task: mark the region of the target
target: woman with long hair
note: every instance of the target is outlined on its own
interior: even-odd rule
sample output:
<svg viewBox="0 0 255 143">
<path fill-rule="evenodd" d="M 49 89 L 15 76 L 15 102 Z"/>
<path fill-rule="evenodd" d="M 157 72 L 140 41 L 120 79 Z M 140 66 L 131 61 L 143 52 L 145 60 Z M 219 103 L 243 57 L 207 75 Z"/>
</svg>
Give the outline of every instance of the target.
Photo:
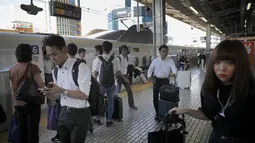
<svg viewBox="0 0 255 143">
<path fill-rule="evenodd" d="M 170 113 L 181 114 L 186 114 L 198 119 L 204 120 L 208 120 L 212 121 L 213 130 L 209 139 L 209 143 L 250 143 L 255 142 L 254 132 L 255 124 L 255 118 L 254 114 L 255 104 L 255 88 L 253 72 L 249 61 L 249 57 L 245 47 L 240 41 L 234 40 L 225 40 L 218 44 L 212 54 L 210 58 L 209 64 L 207 67 L 205 78 L 202 86 L 201 93 L 201 106 L 198 110 L 183 108 L 174 108 L 168 112 Z"/>
</svg>

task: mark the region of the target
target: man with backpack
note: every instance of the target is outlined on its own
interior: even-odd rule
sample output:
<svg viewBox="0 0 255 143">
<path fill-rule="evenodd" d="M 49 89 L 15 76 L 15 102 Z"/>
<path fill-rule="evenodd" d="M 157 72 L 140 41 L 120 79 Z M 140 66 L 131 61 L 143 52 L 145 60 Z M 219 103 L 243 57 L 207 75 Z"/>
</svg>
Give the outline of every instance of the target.
<svg viewBox="0 0 255 143">
<path fill-rule="evenodd" d="M 90 70 L 86 64 L 78 62 L 74 59 L 69 58 L 67 55 L 67 49 L 64 38 L 58 35 L 50 35 L 44 38 L 43 43 L 46 47 L 47 54 L 49 55 L 52 60 L 57 66 L 53 71 L 53 75 L 54 83 L 50 83 L 43 91 L 47 96 L 49 100 L 53 100 L 60 96 L 61 111 L 60 112 L 58 122 L 58 129 L 60 136 L 60 143 L 68 143 L 72 142 L 79 143 L 84 143 L 86 138 L 88 127 L 91 117 L 91 113 L 89 99 L 91 88 L 91 74 Z M 77 72 L 79 74 L 73 74 Z"/>
<path fill-rule="evenodd" d="M 107 94 L 107 98 L 108 98 L 107 102 L 108 106 L 107 110 L 108 110 L 106 125 L 108 127 L 112 125 L 113 123 L 112 118 L 114 110 L 114 96 L 116 95 L 115 76 L 123 76 L 120 69 L 120 66 L 117 59 L 112 55 L 110 55 L 110 51 L 111 52 L 113 46 L 111 42 L 106 41 L 102 43 L 103 54 L 100 56 L 96 57 L 96 58 L 93 63 L 92 70 L 94 78 L 98 79 L 97 78 L 99 75 L 99 81 L 100 85 L 101 95 Z M 96 119 L 99 120 L 99 118 Z"/>
</svg>

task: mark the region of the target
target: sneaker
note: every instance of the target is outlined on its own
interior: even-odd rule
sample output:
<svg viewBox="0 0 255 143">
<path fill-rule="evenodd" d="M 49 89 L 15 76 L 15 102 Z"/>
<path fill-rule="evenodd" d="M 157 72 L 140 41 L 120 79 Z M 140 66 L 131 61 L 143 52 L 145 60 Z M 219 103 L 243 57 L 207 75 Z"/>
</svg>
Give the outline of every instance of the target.
<svg viewBox="0 0 255 143">
<path fill-rule="evenodd" d="M 106 121 L 106 127 L 108 127 L 114 124 L 113 121 Z"/>
<path fill-rule="evenodd" d="M 94 123 L 98 125 L 102 125 L 101 121 L 98 119 L 94 118 L 93 121 Z"/>
</svg>

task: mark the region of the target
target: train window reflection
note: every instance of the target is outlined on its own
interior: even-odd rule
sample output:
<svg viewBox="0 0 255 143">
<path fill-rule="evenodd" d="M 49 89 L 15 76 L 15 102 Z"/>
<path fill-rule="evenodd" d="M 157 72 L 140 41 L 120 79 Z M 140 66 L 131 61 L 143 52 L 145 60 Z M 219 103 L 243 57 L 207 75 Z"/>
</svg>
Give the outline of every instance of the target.
<svg viewBox="0 0 255 143">
<path fill-rule="evenodd" d="M 145 55 L 142 59 L 143 61 L 143 66 L 145 66 L 147 62 L 147 59 Z"/>
<path fill-rule="evenodd" d="M 136 57 L 135 58 L 136 61 L 135 66 L 138 66 L 139 64 L 139 59 L 140 58 Z"/>
</svg>

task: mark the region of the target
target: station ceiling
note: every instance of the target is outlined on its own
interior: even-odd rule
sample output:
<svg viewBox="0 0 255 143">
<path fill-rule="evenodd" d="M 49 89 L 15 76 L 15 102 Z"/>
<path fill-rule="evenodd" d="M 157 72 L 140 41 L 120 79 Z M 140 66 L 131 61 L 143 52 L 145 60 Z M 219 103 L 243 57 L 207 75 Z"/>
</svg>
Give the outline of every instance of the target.
<svg viewBox="0 0 255 143">
<path fill-rule="evenodd" d="M 212 28 L 212 34 L 224 34 L 230 36 L 240 36 L 255 33 L 255 9 L 254 11 L 255 4 L 255 0 L 165 0 L 165 9 L 166 15 L 168 15 L 184 22 L 188 24 L 201 30 L 205 31 L 207 23 L 210 23 Z M 152 0 L 136 0 L 147 6 L 152 7 Z"/>
</svg>

